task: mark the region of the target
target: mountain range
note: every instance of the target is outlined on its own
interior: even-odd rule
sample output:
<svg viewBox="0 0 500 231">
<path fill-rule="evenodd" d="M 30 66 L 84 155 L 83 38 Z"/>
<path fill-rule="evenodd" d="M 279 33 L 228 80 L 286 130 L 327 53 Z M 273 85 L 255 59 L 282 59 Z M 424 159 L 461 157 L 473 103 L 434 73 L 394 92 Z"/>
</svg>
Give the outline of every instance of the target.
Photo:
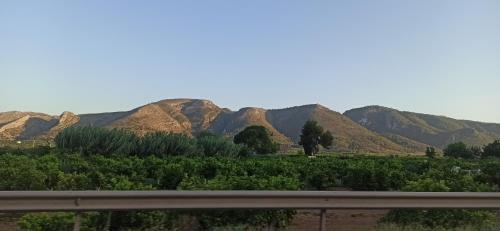
<svg viewBox="0 0 500 231">
<path fill-rule="evenodd" d="M 6 112 L 0 113 L 0 139 L 12 140 L 51 139 L 64 129 L 73 126 L 92 126 L 110 128 L 120 128 L 128 130 L 140 135 L 156 131 L 182 133 L 193 135 L 206 130 L 226 136 L 232 136 L 250 125 L 261 125 L 267 128 L 277 142 L 284 144 L 296 144 L 299 140 L 302 126 L 308 120 L 315 120 L 335 137 L 333 147 L 334 151 L 349 152 L 382 153 L 422 153 L 428 145 L 441 149 L 450 143 L 462 141 L 471 145 L 480 146 L 500 138 L 500 124 L 478 122 L 453 119 L 448 117 L 406 112 L 379 106 L 371 106 L 349 110 L 342 114 L 318 104 L 305 105 L 281 109 L 266 110 L 262 108 L 248 107 L 235 111 L 220 107 L 208 100 L 192 99 L 168 99 L 138 107 L 129 111 L 92 114 L 76 114 L 69 112 L 65 112 L 58 116 L 32 112 Z"/>
</svg>

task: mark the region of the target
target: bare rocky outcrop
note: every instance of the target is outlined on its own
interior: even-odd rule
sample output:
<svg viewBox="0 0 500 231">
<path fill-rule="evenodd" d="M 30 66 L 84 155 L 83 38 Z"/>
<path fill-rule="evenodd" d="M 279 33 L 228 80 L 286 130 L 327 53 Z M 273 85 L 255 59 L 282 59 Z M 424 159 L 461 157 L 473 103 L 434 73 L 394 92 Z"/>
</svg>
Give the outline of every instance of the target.
<svg viewBox="0 0 500 231">
<path fill-rule="evenodd" d="M 57 117 L 50 116 L 48 115 L 35 113 L 35 114 L 28 113 L 22 117 L 8 123 L 0 127 L 0 138 L 8 140 L 12 140 L 21 139 L 25 140 L 28 139 L 33 139 L 37 138 L 41 136 L 48 130 L 56 124 L 58 120 Z"/>
<path fill-rule="evenodd" d="M 65 111 L 67 112 L 63 112 L 59 118 L 57 125 L 56 125 L 49 130 L 44 136 L 43 134 L 43 138 L 50 139 L 54 138 L 57 134 L 66 128 L 70 127 L 78 123 L 80 120 L 79 116 L 71 112 Z"/>
</svg>

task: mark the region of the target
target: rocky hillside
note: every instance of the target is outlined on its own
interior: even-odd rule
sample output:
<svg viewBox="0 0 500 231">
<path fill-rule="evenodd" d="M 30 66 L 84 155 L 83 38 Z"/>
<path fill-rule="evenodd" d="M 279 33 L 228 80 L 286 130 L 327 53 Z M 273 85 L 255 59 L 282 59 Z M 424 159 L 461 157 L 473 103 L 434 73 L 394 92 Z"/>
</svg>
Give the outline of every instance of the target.
<svg viewBox="0 0 500 231">
<path fill-rule="evenodd" d="M 19 139 L 31 139 L 34 137 L 38 137 L 43 135 L 58 123 L 58 118 L 56 117 L 40 113 L 24 112 L 8 112 L 4 113 L 0 113 L 0 139 L 10 140 Z"/>
<path fill-rule="evenodd" d="M 331 110 L 321 105 L 308 105 L 276 110 L 269 110 L 267 113 L 267 120 L 280 132 L 291 139 L 296 143 L 299 141 L 302 127 L 307 120 L 315 120 L 323 127 L 331 132 L 335 138 L 334 142 L 335 150 L 340 151 L 352 152 L 399 153 L 410 153 L 421 152 L 420 150 L 410 149 L 401 146 L 384 137 L 377 134 L 363 127 L 341 114 Z"/>
<path fill-rule="evenodd" d="M 59 116 L 52 116 L 40 113 L 24 112 L 8 112 L 0 113 L 0 139 L 12 140 L 39 139 L 51 139 L 64 129 L 73 126 L 90 126 L 127 129 L 139 135 L 157 131 L 180 133 L 191 135 L 207 130 L 227 136 L 233 136 L 246 127 L 252 125 L 261 125 L 267 128 L 272 134 L 275 140 L 284 144 L 294 144 L 298 142 L 303 124 L 308 120 L 315 120 L 334 135 L 334 150 L 350 152 L 393 153 L 422 153 L 428 145 L 435 146 L 441 148 L 450 142 L 463 141 L 476 145 L 487 143 L 500 136 L 500 125 L 456 120 L 444 117 L 397 111 L 393 109 L 374 106 L 350 110 L 343 114 L 338 113 L 318 104 L 271 110 L 249 107 L 234 111 L 219 107 L 209 100 L 187 99 L 168 99 L 142 106 L 129 111 L 77 115 L 70 112 L 65 112 Z"/>
<path fill-rule="evenodd" d="M 473 145 L 481 146 L 500 138 L 500 124 L 495 124 L 453 119 L 447 117 L 407 112 L 379 106 L 370 106 L 351 110 L 343 114 L 359 124 L 398 143 L 402 140 L 416 145 L 420 144 L 424 144 L 442 148 L 451 143 L 461 141 Z"/>
</svg>

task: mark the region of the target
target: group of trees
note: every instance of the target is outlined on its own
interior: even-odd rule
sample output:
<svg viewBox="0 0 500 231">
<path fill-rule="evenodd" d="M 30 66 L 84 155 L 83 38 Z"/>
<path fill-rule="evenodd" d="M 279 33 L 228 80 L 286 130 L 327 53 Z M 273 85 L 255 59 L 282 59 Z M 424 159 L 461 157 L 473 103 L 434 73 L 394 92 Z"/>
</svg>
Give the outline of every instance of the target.
<svg viewBox="0 0 500 231">
<path fill-rule="evenodd" d="M 245 156 L 251 154 L 271 154 L 279 151 L 279 144 L 272 140 L 272 134 L 264 127 L 255 125 L 247 127 L 242 131 L 235 135 L 233 141 L 221 136 L 208 132 L 202 132 L 198 136 L 193 138 L 183 134 L 178 134 L 161 132 L 149 133 L 142 137 L 140 137 L 128 131 L 120 129 L 109 129 L 94 127 L 71 127 L 64 130 L 57 135 L 55 139 L 56 147 L 61 150 L 65 150 L 80 153 L 84 155 L 98 154 L 105 155 L 117 154 L 145 156 L 152 155 L 163 156 L 177 156 L 181 155 L 186 156 L 200 155 L 207 156 Z M 307 121 L 303 127 L 300 142 L 304 149 L 305 154 L 310 155 L 319 153 L 319 146 L 328 147 L 332 146 L 333 136 L 329 131 L 324 131 L 322 127 L 315 121 Z"/>
<path fill-rule="evenodd" d="M 500 157 L 500 140 L 497 140 L 489 144 L 488 144 L 482 148 L 477 146 L 469 146 L 462 142 L 453 143 L 448 145 L 443 151 L 444 156 L 451 157 L 467 159 L 478 159 L 492 157 Z"/>
</svg>

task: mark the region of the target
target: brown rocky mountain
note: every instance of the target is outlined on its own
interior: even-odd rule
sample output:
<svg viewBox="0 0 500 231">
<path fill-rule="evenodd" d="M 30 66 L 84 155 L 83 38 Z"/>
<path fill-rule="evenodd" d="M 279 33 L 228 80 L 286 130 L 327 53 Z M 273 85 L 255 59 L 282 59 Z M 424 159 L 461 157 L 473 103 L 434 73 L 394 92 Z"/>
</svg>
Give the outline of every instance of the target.
<svg viewBox="0 0 500 231">
<path fill-rule="evenodd" d="M 351 152 L 394 153 L 422 153 L 428 145 L 432 145 L 440 148 L 451 142 L 461 140 L 474 144 L 481 144 L 489 142 L 500 136 L 500 125 L 475 122 L 454 120 L 449 118 L 398 111 L 391 109 L 379 107 L 372 107 L 350 110 L 343 115 L 320 105 L 306 105 L 282 109 L 270 110 L 259 108 L 243 108 L 237 111 L 221 108 L 208 100 L 188 99 L 169 99 L 145 105 L 129 111 L 76 115 L 70 112 L 65 112 L 59 116 L 52 116 L 40 113 L 24 112 L 8 112 L 0 113 L 0 139 L 16 140 L 35 139 L 51 139 L 64 129 L 73 126 L 90 126 L 127 129 L 141 135 L 151 132 L 158 131 L 181 133 L 193 135 L 205 130 L 229 136 L 234 135 L 249 125 L 261 125 L 267 128 L 272 134 L 275 140 L 284 144 L 292 144 L 298 142 L 303 124 L 308 120 L 315 120 L 334 135 L 334 150 Z"/>
<path fill-rule="evenodd" d="M 54 116 L 50 116 L 45 114 L 40 113 L 26 112 L 7 112 L 5 113 L 0 113 L 0 139 L 12 140 L 15 139 L 29 139 L 33 137 L 41 136 L 51 128 L 58 124 L 58 118 Z"/>
<path fill-rule="evenodd" d="M 389 108 L 378 106 L 370 106 L 362 108 L 354 109 L 345 112 L 344 115 L 363 126 L 388 138 L 397 143 L 401 144 L 401 141 L 407 142 L 411 145 L 416 145 L 423 144 L 443 148 L 447 145 L 454 142 L 462 141 L 470 145 L 481 146 L 500 138 L 500 124 L 486 123 L 472 121 L 451 119 L 447 117 L 401 111 Z"/>
<path fill-rule="evenodd" d="M 334 143 L 334 149 L 338 151 L 354 152 L 361 151 L 359 152 L 392 153 L 410 153 L 421 152 L 421 150 L 410 150 L 399 145 L 357 124 L 340 113 L 333 111 L 323 106 L 317 105 L 308 105 L 276 110 L 269 110 L 267 113 L 267 120 L 280 132 L 286 136 L 291 138 L 296 144 L 299 140 L 302 126 L 308 120 L 315 120 L 325 129 L 331 131 L 335 138 Z"/>
</svg>

